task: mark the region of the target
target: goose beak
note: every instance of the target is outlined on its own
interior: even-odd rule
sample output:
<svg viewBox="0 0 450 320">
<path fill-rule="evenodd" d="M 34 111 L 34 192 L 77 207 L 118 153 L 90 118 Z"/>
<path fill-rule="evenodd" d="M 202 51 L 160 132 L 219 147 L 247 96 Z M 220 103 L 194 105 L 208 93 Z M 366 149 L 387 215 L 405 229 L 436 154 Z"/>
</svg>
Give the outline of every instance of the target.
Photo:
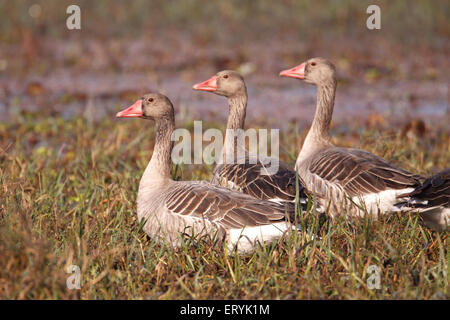
<svg viewBox="0 0 450 320">
<path fill-rule="evenodd" d="M 304 79 L 305 77 L 305 69 L 306 63 L 303 63 L 293 68 L 281 71 L 279 75 L 280 76 L 289 77 L 293 78 Z"/>
<path fill-rule="evenodd" d="M 205 81 L 194 85 L 193 88 L 195 90 L 208 91 L 213 92 L 217 90 L 217 76 L 214 76 L 209 79 Z"/>
<path fill-rule="evenodd" d="M 139 117 L 143 116 L 142 103 L 142 99 L 138 100 L 131 106 L 126 109 L 119 112 L 116 115 L 117 118 Z"/>
</svg>

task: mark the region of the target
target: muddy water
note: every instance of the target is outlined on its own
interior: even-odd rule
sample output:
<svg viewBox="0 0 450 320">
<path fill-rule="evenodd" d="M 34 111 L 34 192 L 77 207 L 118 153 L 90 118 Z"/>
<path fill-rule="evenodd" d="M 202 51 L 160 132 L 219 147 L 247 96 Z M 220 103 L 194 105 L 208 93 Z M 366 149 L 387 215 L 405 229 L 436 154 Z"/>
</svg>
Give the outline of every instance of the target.
<svg viewBox="0 0 450 320">
<path fill-rule="evenodd" d="M 25 79 L 19 79 L 0 77 L 0 121 L 7 121 L 12 118 L 13 114 L 22 110 L 49 112 L 68 118 L 81 114 L 94 121 L 106 116 L 112 117 L 117 110 L 131 102 L 145 92 L 160 91 L 168 95 L 173 102 L 178 113 L 179 123 L 184 119 L 201 119 L 211 121 L 225 121 L 228 110 L 225 98 L 213 94 L 191 90 L 193 84 L 207 78 L 203 73 L 199 76 L 194 73 L 185 76 L 172 73 L 167 76 L 157 78 L 153 74 L 141 73 L 120 73 L 102 74 L 85 72 L 74 74 L 68 70 L 51 73 L 45 76 L 31 76 Z M 424 120 L 427 125 L 450 123 L 449 91 L 448 83 L 435 81 L 414 81 L 378 81 L 374 83 L 339 83 L 334 113 L 334 122 L 342 122 L 363 121 L 373 114 L 380 116 L 389 123 L 396 123 L 419 118 Z M 290 121 L 294 121 L 306 127 L 311 120 L 315 109 L 315 87 L 292 79 L 280 78 L 275 74 L 252 74 L 246 77 L 249 96 L 247 123 L 259 123 L 282 127 Z"/>
<path fill-rule="evenodd" d="M 150 91 L 161 91 L 170 97 L 178 113 L 178 121 L 197 119 L 225 121 L 228 110 L 225 99 L 216 95 L 192 90 L 192 85 L 210 77 L 219 70 L 234 69 L 244 74 L 249 92 L 249 104 L 246 122 L 282 127 L 293 120 L 302 127 L 310 124 L 315 108 L 315 88 L 299 80 L 280 78 L 278 74 L 280 70 L 293 66 L 311 56 L 324 55 L 336 64 L 339 80 L 333 121 L 349 123 L 366 120 L 374 116 L 389 125 L 421 118 L 429 126 L 450 123 L 448 42 L 432 50 L 426 45 L 415 45 L 413 49 L 388 41 L 377 41 L 376 52 L 370 45 L 374 39 L 364 38 L 347 38 L 336 41 L 322 37 L 316 41 L 305 42 L 294 42 L 273 37 L 267 39 L 231 45 L 213 38 L 203 43 L 175 32 L 165 34 L 165 38 L 151 37 L 115 40 L 91 37 L 56 40 L 35 35 L 34 46 L 22 44 L 0 46 L 0 112 L 0 121 L 7 121 L 23 110 L 35 111 L 52 116 L 58 114 L 66 118 L 81 114 L 89 120 L 95 121 L 103 117 L 113 117 L 117 110 L 133 102 L 143 94 Z"/>
</svg>

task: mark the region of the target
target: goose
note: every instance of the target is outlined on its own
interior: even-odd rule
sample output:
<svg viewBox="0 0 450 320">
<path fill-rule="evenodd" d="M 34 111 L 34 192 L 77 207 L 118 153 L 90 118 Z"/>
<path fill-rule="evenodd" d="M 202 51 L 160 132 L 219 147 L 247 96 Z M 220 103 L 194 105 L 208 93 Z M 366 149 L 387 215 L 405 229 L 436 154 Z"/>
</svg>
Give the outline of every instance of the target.
<svg viewBox="0 0 450 320">
<path fill-rule="evenodd" d="M 418 211 L 423 221 L 426 226 L 439 232 L 440 232 L 450 229 L 450 168 L 447 168 L 428 178 L 419 186 L 411 192 L 406 194 L 401 195 L 401 197 L 407 197 L 407 201 L 396 204 L 403 210 Z"/>
<path fill-rule="evenodd" d="M 306 208 L 307 196 L 300 179 L 297 183 L 297 173 L 287 164 L 277 159 L 266 157 L 258 160 L 255 155 L 249 154 L 242 143 L 238 143 L 237 135 L 244 130 L 244 126 L 248 99 L 246 86 L 243 77 L 237 72 L 230 70 L 225 70 L 219 72 L 206 81 L 194 85 L 192 89 L 209 92 L 226 97 L 229 105 L 229 113 L 225 137 L 225 142 L 221 157 L 222 161 L 215 166 L 211 179 L 211 183 L 221 185 L 250 195 L 260 199 L 279 202 L 294 202 L 298 190 L 299 201 L 304 210 Z M 278 171 L 270 173 L 265 163 L 278 163 Z M 239 162 L 237 158 L 238 148 L 243 148 L 245 159 Z"/>
<path fill-rule="evenodd" d="M 290 221 L 294 213 L 294 207 L 257 199 L 248 195 L 203 181 L 175 181 L 171 179 L 170 172 L 171 153 L 173 144 L 171 139 L 174 128 L 174 110 L 171 101 L 164 95 L 157 93 L 151 93 L 145 95 L 128 108 L 116 114 L 117 118 L 138 118 L 154 120 L 156 125 L 156 134 L 154 150 L 150 161 L 146 168 L 140 181 L 137 198 L 137 213 L 139 221 L 144 223 L 143 229 L 151 238 L 169 243 L 175 248 L 181 245 L 183 237 L 190 236 L 200 237 L 205 236 L 213 236 L 217 240 L 226 242 L 230 253 L 234 248 L 240 253 L 251 252 L 259 242 L 276 240 L 293 227 Z"/>
<path fill-rule="evenodd" d="M 317 196 L 319 204 L 328 209 L 328 213 L 334 218 L 343 212 L 349 216 L 363 216 L 367 213 L 376 219 L 378 215 L 399 210 L 395 205 L 398 201 L 397 196 L 410 192 L 420 185 L 420 176 L 408 172 L 392 165 L 385 160 L 371 153 L 361 150 L 335 146 L 330 142 L 329 129 L 333 111 L 336 88 L 335 66 L 329 61 L 320 57 L 310 59 L 296 67 L 280 72 L 280 76 L 300 79 L 306 82 L 317 86 L 317 105 L 313 121 L 297 159 L 295 167 L 304 182 L 307 189 Z"/>
</svg>

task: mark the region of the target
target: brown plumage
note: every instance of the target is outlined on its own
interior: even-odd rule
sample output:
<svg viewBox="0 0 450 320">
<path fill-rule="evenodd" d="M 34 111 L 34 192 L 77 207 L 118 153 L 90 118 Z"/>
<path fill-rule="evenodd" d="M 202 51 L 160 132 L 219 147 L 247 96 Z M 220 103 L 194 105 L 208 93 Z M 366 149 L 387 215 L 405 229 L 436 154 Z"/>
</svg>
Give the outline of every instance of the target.
<svg viewBox="0 0 450 320">
<path fill-rule="evenodd" d="M 296 190 L 299 190 L 300 203 L 306 203 L 306 198 L 303 192 L 303 188 L 296 172 L 289 167 L 284 163 L 280 161 L 278 171 L 274 174 L 261 175 L 261 170 L 264 170 L 264 165 L 259 162 L 255 164 L 250 164 L 248 160 L 243 164 L 221 164 L 216 166 L 212 175 L 211 182 L 220 185 L 232 185 L 235 189 L 259 199 L 271 200 L 276 199 L 281 202 L 285 201 L 292 202 L 296 200 Z"/>
<path fill-rule="evenodd" d="M 418 185 L 418 176 L 397 168 L 393 166 L 381 158 L 362 150 L 341 148 L 336 147 L 325 149 L 317 154 L 312 160 L 309 169 L 311 173 L 316 175 L 323 179 L 340 185 L 345 193 L 351 197 L 358 196 L 362 194 L 378 193 L 390 189 L 402 189 Z"/>
<path fill-rule="evenodd" d="M 259 226 L 287 220 L 285 215 L 283 206 L 272 202 L 264 202 L 241 193 L 233 192 L 223 187 L 211 185 L 210 183 L 189 181 L 190 182 L 179 182 L 167 195 L 166 201 L 167 209 L 173 214 L 193 217 L 198 218 L 205 218 L 225 229 Z M 285 208 L 289 211 L 292 208 Z"/>
</svg>

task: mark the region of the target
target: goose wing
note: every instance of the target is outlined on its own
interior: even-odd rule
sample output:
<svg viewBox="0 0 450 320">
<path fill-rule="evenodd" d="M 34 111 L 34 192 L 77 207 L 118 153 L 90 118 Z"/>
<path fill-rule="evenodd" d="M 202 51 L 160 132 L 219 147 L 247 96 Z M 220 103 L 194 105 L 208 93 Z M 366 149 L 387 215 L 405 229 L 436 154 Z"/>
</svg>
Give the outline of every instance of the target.
<svg viewBox="0 0 450 320">
<path fill-rule="evenodd" d="M 294 207 L 290 205 L 283 205 L 268 201 L 256 199 L 248 195 L 207 183 L 198 182 L 180 183 L 167 196 L 165 202 L 167 209 L 173 214 L 206 219 L 227 229 L 239 228 L 266 225 L 287 220 L 288 215 L 293 217 L 294 211 Z"/>
<path fill-rule="evenodd" d="M 301 180 L 296 172 L 285 163 L 280 161 L 277 172 L 272 175 L 268 166 L 259 161 L 256 163 L 251 163 L 248 158 L 244 164 L 222 164 L 215 167 L 211 181 L 214 184 L 223 184 L 259 199 L 267 200 L 288 201 L 295 201 L 297 190 L 300 199 L 306 199 L 305 191 Z"/>
<path fill-rule="evenodd" d="M 391 165 L 383 159 L 370 153 L 361 150 L 340 148 L 329 148 L 319 153 L 311 162 L 309 166 L 309 171 L 314 177 L 315 183 L 329 189 L 337 189 L 344 192 L 350 197 L 374 193 L 378 193 L 385 190 L 396 190 L 420 185 L 419 176 L 415 175 Z"/>
</svg>

